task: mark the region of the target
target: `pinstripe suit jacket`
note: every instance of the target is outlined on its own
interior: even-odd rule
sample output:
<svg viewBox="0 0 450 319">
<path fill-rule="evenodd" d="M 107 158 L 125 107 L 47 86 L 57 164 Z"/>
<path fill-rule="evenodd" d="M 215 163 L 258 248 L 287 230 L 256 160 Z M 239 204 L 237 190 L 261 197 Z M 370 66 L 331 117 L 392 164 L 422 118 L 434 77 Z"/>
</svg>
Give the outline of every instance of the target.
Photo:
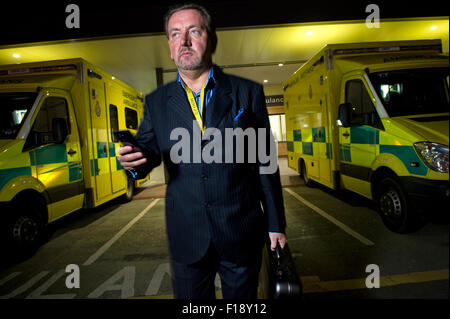
<svg viewBox="0 0 450 319">
<path fill-rule="evenodd" d="M 248 159 L 243 163 L 225 163 L 225 159 L 220 163 L 193 162 L 199 148 L 194 147 L 193 137 L 201 140 L 189 103 L 184 89 L 175 81 L 159 88 L 145 97 L 144 116 L 135 139 L 146 152 L 148 170 L 159 165 L 162 157 L 169 173 L 169 179 L 166 195 L 166 228 L 171 256 L 174 260 L 188 264 L 194 263 L 203 257 L 212 241 L 217 248 L 222 258 L 239 263 L 245 263 L 260 253 L 268 232 L 285 232 L 285 216 L 279 172 L 271 174 L 260 174 L 258 157 L 256 163 L 251 163 Z M 214 66 L 215 91 L 205 111 L 206 128 L 215 128 L 221 132 L 222 142 L 213 152 L 221 148 L 223 160 L 226 152 L 224 142 L 225 128 L 266 128 L 267 138 L 270 128 L 262 86 L 251 81 L 223 73 L 218 67 Z M 171 140 L 170 135 L 174 128 L 182 128 L 188 132 L 191 139 L 189 152 L 190 162 L 173 163 L 170 154 L 171 149 L 180 139 Z M 204 135 L 200 145 L 202 151 L 216 137 L 207 140 Z M 246 109 L 237 122 L 233 120 L 240 108 Z"/>
</svg>

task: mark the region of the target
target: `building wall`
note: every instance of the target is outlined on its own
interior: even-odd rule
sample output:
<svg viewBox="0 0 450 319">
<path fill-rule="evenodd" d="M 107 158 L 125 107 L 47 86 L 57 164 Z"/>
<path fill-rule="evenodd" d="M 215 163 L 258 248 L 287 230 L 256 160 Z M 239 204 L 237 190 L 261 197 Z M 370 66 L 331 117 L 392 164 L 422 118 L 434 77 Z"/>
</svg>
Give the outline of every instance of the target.
<svg viewBox="0 0 450 319">
<path fill-rule="evenodd" d="M 278 143 L 278 157 L 287 156 L 287 152 L 286 133 L 285 124 L 284 107 L 282 103 L 277 103 L 279 100 L 279 98 L 283 93 L 281 84 L 277 85 L 263 85 L 264 92 L 266 99 L 267 108 L 271 125 L 272 132 L 275 138 Z M 272 103 L 275 106 L 271 106 Z"/>
</svg>

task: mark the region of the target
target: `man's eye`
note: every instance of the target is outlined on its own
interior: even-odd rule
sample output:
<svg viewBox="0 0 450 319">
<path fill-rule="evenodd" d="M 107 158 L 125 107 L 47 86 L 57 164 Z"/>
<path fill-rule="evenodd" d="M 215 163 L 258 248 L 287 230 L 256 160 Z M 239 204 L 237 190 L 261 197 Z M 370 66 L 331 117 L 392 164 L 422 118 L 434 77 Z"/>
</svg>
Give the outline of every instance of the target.
<svg viewBox="0 0 450 319">
<path fill-rule="evenodd" d="M 178 38 L 180 34 L 178 33 L 172 33 L 171 36 L 171 38 Z"/>
<path fill-rule="evenodd" d="M 191 33 L 196 35 L 200 34 L 200 31 L 198 30 L 192 30 Z"/>
</svg>

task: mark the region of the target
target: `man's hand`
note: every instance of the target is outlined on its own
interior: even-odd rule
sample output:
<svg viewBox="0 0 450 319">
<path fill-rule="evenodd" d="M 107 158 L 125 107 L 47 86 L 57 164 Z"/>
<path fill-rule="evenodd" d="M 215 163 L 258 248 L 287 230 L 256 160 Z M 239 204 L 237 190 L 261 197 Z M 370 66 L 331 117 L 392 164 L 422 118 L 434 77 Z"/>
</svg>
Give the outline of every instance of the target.
<svg viewBox="0 0 450 319">
<path fill-rule="evenodd" d="M 287 241 L 286 235 L 282 233 L 269 233 L 269 235 L 271 243 L 271 250 L 274 251 L 275 251 L 277 244 L 278 243 L 279 243 L 281 248 L 283 249 Z"/>
<path fill-rule="evenodd" d="M 133 152 L 133 147 L 129 146 L 122 146 L 124 147 L 119 147 L 118 152 L 120 154 L 117 158 L 124 169 L 127 170 L 134 168 L 145 163 L 146 163 L 147 160 L 142 153 L 143 152 Z"/>
</svg>

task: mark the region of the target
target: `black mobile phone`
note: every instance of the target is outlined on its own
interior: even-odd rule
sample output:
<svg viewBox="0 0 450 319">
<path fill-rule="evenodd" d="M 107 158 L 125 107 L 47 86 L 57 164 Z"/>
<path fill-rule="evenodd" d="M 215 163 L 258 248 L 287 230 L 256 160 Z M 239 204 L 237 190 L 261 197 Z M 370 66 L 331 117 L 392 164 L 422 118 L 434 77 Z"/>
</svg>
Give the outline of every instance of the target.
<svg viewBox="0 0 450 319">
<path fill-rule="evenodd" d="M 120 141 L 125 146 L 132 146 L 133 148 L 133 152 L 142 152 L 142 149 L 137 145 L 139 145 L 132 134 L 127 130 L 121 130 L 119 131 L 114 131 L 113 133 L 116 139 Z"/>
<path fill-rule="evenodd" d="M 114 131 L 113 133 L 116 139 L 120 141 L 124 146 L 132 146 L 133 148 L 132 152 L 142 152 L 142 149 L 139 147 L 137 142 L 131 133 L 127 130 L 122 130 L 120 131 Z M 140 167 L 136 167 L 125 171 L 129 179 L 136 180 L 144 177 L 145 174 L 141 173 L 140 171 Z"/>
</svg>

